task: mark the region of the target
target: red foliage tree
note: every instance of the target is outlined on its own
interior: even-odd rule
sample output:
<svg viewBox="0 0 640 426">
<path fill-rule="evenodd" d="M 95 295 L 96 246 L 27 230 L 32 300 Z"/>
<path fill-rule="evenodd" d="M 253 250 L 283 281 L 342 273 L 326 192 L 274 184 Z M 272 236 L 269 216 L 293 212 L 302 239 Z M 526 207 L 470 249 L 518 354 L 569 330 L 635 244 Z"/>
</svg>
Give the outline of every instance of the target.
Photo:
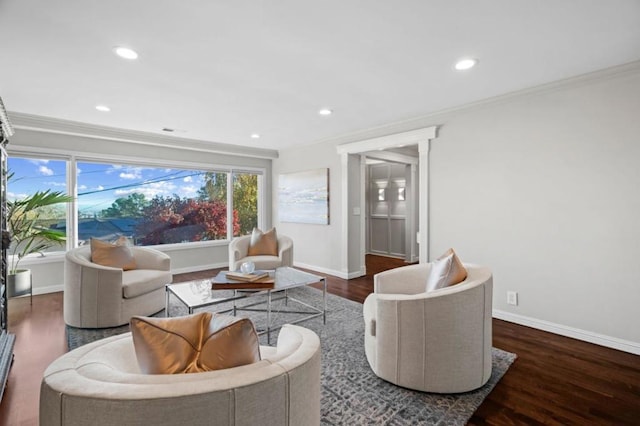
<svg viewBox="0 0 640 426">
<path fill-rule="evenodd" d="M 176 243 L 188 241 L 197 241 L 223 239 L 227 237 L 227 228 L 226 203 L 218 200 L 211 201 L 190 199 L 181 199 L 178 195 L 171 197 L 155 196 L 143 210 L 143 217 L 137 226 L 138 243 L 144 245 Z M 240 226 L 237 212 L 233 210 L 233 234 L 239 233 Z"/>
</svg>

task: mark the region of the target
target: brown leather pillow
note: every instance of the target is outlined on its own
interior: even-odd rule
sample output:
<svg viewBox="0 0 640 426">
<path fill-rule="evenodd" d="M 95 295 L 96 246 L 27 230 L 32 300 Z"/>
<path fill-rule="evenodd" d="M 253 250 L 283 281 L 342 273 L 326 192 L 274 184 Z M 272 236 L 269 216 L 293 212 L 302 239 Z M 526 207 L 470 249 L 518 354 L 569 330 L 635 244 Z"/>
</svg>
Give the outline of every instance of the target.
<svg viewBox="0 0 640 426">
<path fill-rule="evenodd" d="M 467 271 L 461 261 L 452 248 L 451 248 L 434 261 L 431 267 L 426 286 L 426 291 L 430 291 L 457 284 L 465 280 L 467 276 Z"/>
<path fill-rule="evenodd" d="M 100 239 L 91 238 L 90 242 L 91 250 L 91 261 L 99 265 L 129 270 L 136 268 L 136 264 L 135 259 L 131 250 L 126 244 L 126 238 L 121 237 L 115 244 L 99 240 Z"/>
<path fill-rule="evenodd" d="M 170 318 L 159 318 L 135 316 L 131 318 L 130 325 L 138 364 L 142 372 L 148 374 L 169 374 L 202 372 L 235 367 L 260 361 L 259 343 L 258 337 L 252 322 L 248 319 L 204 312 L 187 316 Z"/>
<path fill-rule="evenodd" d="M 248 256 L 265 255 L 269 255 L 278 256 L 278 244 L 276 230 L 274 227 L 268 231 L 263 233 L 259 228 L 254 228 L 252 232 L 250 243 L 248 251 Z"/>
</svg>

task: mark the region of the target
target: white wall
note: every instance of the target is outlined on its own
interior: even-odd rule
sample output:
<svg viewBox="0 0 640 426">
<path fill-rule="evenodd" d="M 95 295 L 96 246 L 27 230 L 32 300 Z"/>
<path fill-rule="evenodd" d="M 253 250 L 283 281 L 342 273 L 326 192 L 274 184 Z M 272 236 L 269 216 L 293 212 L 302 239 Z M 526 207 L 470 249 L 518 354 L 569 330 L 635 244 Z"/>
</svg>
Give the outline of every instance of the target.
<svg viewBox="0 0 640 426">
<path fill-rule="evenodd" d="M 634 342 L 640 350 L 640 180 L 640 72 L 583 82 L 514 98 L 442 117 L 439 137 L 431 143 L 431 253 L 434 257 L 453 245 L 464 260 L 489 265 L 494 271 L 494 306 L 505 318 L 519 320 L 533 319 L 532 325 L 545 326 L 539 320 L 562 326 L 579 337 L 581 330 L 594 334 Z M 518 291 L 519 306 L 506 305 L 506 290 Z"/>
<path fill-rule="evenodd" d="M 453 246 L 464 261 L 489 265 L 494 273 L 494 316 L 640 354 L 640 194 L 640 62 L 631 65 L 493 100 L 446 113 L 348 136 L 332 142 L 282 152 L 274 164 L 274 180 L 277 173 L 324 166 L 331 167 L 332 224 L 328 227 L 277 224 L 296 241 L 296 260 L 318 268 L 335 269 L 340 265 L 338 217 L 340 210 L 339 161 L 334 145 L 435 125 L 439 126 L 438 137 L 431 142 L 430 177 L 430 245 L 432 258 Z M 516 306 L 506 305 L 507 290 L 518 292 L 520 304 Z"/>
<path fill-rule="evenodd" d="M 278 159 L 273 160 L 273 222 L 277 229 L 278 234 L 286 235 L 292 238 L 294 242 L 294 264 L 303 267 L 308 266 L 318 271 L 342 277 L 347 264 L 343 268 L 341 246 L 342 242 L 341 185 L 341 159 L 336 153 L 335 145 L 327 144 L 314 145 L 281 151 Z M 329 205 L 330 215 L 329 225 L 290 223 L 280 222 L 278 212 L 278 174 L 303 171 L 318 168 L 329 168 L 329 183 L 330 201 Z"/>
</svg>

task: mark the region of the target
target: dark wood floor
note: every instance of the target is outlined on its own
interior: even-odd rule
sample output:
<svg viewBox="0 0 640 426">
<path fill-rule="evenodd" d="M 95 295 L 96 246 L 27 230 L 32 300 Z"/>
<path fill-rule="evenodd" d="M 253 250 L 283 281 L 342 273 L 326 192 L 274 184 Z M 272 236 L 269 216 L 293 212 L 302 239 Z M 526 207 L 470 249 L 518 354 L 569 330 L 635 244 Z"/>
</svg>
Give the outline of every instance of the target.
<svg viewBox="0 0 640 426">
<path fill-rule="evenodd" d="M 640 357 L 626 353 L 494 319 L 493 324 L 493 346 L 518 354 L 518 358 L 472 418 L 469 424 L 522 425 L 548 424 L 567 425 L 640 425 Z M 11 299 L 9 305 L 9 329 L 16 334 L 15 361 L 10 373 L 8 386 L 0 407 L 0 425 L 38 425 L 39 382 L 47 365 L 67 350 L 62 315 L 62 293 L 54 293 L 34 297 L 32 307 L 28 298 Z M 348 281 L 328 276 L 328 289 L 332 293 L 361 303 L 372 290 L 374 273 L 405 264 L 400 260 L 369 255 L 367 262 L 368 276 Z M 175 282 L 212 276 L 213 270 L 175 276 Z"/>
</svg>

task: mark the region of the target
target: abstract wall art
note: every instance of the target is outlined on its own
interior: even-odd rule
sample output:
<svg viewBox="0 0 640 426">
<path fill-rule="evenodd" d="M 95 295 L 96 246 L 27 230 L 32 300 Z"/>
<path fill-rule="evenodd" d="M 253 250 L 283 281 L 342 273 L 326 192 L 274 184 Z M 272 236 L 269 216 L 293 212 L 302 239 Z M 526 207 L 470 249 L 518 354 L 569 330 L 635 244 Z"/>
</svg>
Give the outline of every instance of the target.
<svg viewBox="0 0 640 426">
<path fill-rule="evenodd" d="M 305 171 L 279 175 L 278 188 L 278 213 L 280 222 L 287 222 L 329 225 L 329 168 L 322 168 Z"/>
</svg>

